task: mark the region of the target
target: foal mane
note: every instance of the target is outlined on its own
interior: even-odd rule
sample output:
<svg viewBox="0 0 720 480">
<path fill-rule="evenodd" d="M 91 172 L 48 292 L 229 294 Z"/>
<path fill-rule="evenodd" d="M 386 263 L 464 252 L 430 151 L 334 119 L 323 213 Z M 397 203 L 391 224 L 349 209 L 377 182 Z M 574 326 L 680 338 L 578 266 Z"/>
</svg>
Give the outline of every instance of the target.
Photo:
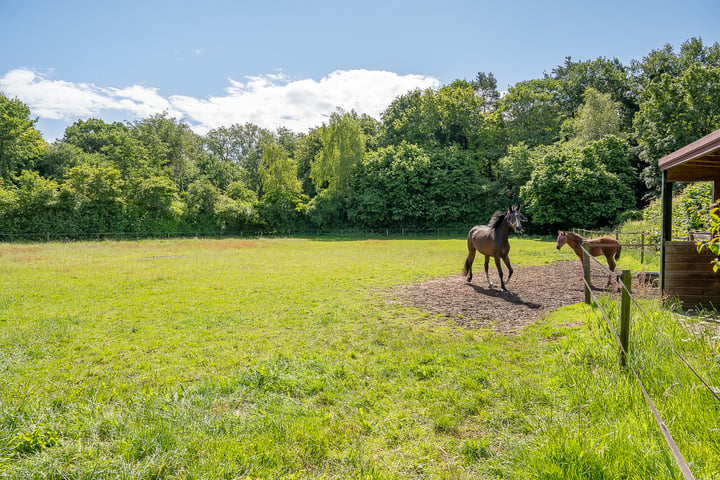
<svg viewBox="0 0 720 480">
<path fill-rule="evenodd" d="M 574 240 L 580 242 L 578 243 L 582 243 L 586 241 L 586 239 L 578 234 L 574 233 L 570 231 L 566 231 L 564 232 L 566 237 L 573 237 Z"/>
<path fill-rule="evenodd" d="M 507 212 L 500 211 L 496 211 L 491 218 L 488 223 L 488 226 L 492 228 L 497 228 L 505 217 L 506 213 Z"/>
</svg>

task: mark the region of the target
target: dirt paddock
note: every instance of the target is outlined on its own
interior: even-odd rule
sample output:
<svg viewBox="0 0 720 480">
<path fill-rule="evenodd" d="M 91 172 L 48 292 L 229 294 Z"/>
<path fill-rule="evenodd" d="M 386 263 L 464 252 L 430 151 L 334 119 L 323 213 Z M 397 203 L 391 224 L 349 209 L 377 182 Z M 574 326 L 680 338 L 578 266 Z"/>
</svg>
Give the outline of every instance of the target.
<svg viewBox="0 0 720 480">
<path fill-rule="evenodd" d="M 418 284 L 410 285 L 392 290 L 388 296 L 390 302 L 423 309 L 432 313 L 441 314 L 462 327 L 479 329 L 488 328 L 505 333 L 513 333 L 541 318 L 545 313 L 563 306 L 584 302 L 584 295 L 581 261 L 564 261 L 538 266 L 516 266 L 511 281 L 506 285 L 508 292 L 500 290 L 496 267 L 490 264 L 490 275 L 495 287 L 489 289 L 482 265 L 475 265 L 473 281 L 469 284 L 461 274 L 431 280 Z M 596 292 L 603 293 L 619 292 L 620 286 L 614 281 L 607 291 L 603 289 L 607 282 L 607 276 L 597 264 L 592 269 L 592 282 Z"/>
</svg>

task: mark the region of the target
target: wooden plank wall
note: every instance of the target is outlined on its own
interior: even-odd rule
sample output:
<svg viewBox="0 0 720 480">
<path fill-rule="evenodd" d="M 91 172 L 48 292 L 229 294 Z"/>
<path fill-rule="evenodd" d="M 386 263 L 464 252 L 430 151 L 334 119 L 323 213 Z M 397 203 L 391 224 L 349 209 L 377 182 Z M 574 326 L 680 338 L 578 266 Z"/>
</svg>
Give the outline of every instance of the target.
<svg viewBox="0 0 720 480">
<path fill-rule="evenodd" d="M 683 302 L 683 306 L 687 308 L 694 307 L 701 305 L 712 308 L 720 309 L 720 272 L 714 273 L 711 261 L 715 257 L 705 249 L 702 253 L 698 253 L 695 241 L 674 241 L 665 243 L 665 294 L 678 299 Z"/>
</svg>

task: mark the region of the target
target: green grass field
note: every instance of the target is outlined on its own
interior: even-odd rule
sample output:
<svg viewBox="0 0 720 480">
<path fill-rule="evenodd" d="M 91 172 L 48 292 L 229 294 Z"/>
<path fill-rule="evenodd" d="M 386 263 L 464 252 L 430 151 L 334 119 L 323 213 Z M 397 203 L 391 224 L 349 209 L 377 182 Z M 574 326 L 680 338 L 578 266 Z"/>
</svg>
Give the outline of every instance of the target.
<svg viewBox="0 0 720 480">
<path fill-rule="evenodd" d="M 246 239 L 27 244 L 0 244 L 0 478 L 97 479 L 252 479 L 351 478 L 526 479 L 682 478 L 632 377 L 617 366 L 617 349 L 596 309 L 581 304 L 563 308 L 516 335 L 461 329 L 424 311 L 384 302 L 383 292 L 391 287 L 459 273 L 466 254 L 465 239 L 420 238 L 395 240 Z M 668 312 L 634 320 L 633 359 L 697 478 L 720 479 L 720 405 L 677 364 L 657 336 L 666 334 L 712 384 L 720 385 L 718 339 L 678 328 Z M 513 266 L 576 258 L 570 249 L 555 250 L 554 240 L 511 237 Z M 623 253 L 619 268 L 642 269 L 635 255 Z"/>
</svg>

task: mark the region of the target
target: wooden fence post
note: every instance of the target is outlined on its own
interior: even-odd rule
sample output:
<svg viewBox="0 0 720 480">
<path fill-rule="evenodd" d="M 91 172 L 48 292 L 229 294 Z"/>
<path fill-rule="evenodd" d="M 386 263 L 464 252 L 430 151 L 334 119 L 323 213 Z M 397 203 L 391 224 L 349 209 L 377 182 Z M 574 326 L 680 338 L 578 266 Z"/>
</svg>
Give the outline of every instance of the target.
<svg viewBox="0 0 720 480">
<path fill-rule="evenodd" d="M 585 304 L 591 304 L 591 294 L 590 287 L 591 283 L 590 272 L 590 257 L 587 250 L 587 242 L 582 243 L 583 255 L 583 267 L 585 282 L 585 286 L 584 290 L 585 294 Z"/>
<path fill-rule="evenodd" d="M 631 275 L 630 270 L 622 270 L 621 277 L 621 281 L 625 288 L 622 288 L 621 297 L 620 326 L 620 340 L 621 344 L 620 353 L 620 366 L 625 367 L 627 363 L 626 353 L 629 353 L 629 340 L 630 318 L 631 296 L 630 298 L 631 284 Z"/>
</svg>

